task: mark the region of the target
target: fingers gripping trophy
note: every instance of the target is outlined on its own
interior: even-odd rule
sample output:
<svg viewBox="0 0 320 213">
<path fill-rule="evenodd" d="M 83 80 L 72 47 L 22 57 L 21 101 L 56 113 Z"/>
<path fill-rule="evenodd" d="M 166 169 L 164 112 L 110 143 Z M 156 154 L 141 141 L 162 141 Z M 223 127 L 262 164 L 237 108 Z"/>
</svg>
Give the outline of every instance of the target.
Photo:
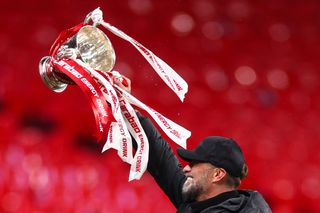
<svg viewBox="0 0 320 213">
<path fill-rule="evenodd" d="M 75 85 L 79 86 L 89 99 L 95 118 L 97 129 L 97 140 L 105 143 L 102 152 L 111 148 L 117 150 L 120 158 L 131 165 L 129 177 L 129 181 L 136 179 L 140 179 L 147 167 L 149 147 L 147 137 L 132 106 L 145 110 L 172 140 L 182 147 L 186 148 L 186 140 L 192 135 L 189 131 L 165 117 L 133 96 L 123 88 L 118 86 L 115 82 L 122 82 L 123 85 L 128 85 L 128 80 L 117 71 L 113 70 L 116 59 L 116 55 L 111 42 L 102 29 L 106 30 L 125 40 L 135 47 L 140 53 L 149 63 L 161 78 L 176 94 L 182 102 L 188 89 L 187 83 L 166 63 L 141 44 L 123 32 L 103 20 L 103 14 L 99 7 L 88 14 L 83 22 L 69 29 L 62 31 L 50 49 L 50 55 L 44 57 L 40 60 L 39 67 L 40 75 L 44 83 L 53 91 L 58 93 L 62 92 L 70 85 Z M 137 148 L 134 156 L 132 150 L 132 140 L 130 134 L 134 138 L 137 143 Z"/>
</svg>

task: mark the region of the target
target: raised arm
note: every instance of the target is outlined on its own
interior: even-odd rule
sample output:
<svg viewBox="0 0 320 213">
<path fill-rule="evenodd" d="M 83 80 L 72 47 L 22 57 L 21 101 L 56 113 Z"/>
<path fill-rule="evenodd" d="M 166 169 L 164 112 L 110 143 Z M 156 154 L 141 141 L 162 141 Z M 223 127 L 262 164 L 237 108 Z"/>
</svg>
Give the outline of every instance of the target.
<svg viewBox="0 0 320 213">
<path fill-rule="evenodd" d="M 140 121 L 145 131 L 149 141 L 149 153 L 148 170 L 162 189 L 170 199 L 174 205 L 178 208 L 182 201 L 181 191 L 183 183 L 185 182 L 186 178 L 182 169 L 181 165 L 172 150 L 168 143 L 164 140 L 158 131 L 147 117 L 142 116 L 140 113 L 137 113 Z"/>
</svg>

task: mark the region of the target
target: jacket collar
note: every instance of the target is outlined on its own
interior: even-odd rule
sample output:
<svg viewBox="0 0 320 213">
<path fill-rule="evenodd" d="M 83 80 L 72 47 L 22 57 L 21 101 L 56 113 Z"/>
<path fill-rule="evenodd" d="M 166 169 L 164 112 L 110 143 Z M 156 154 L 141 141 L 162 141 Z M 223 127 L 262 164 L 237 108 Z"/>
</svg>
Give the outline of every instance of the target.
<svg viewBox="0 0 320 213">
<path fill-rule="evenodd" d="M 232 190 L 234 191 L 230 191 L 222 193 L 216 196 L 203 201 L 196 202 L 190 203 L 190 207 L 191 207 L 193 211 L 191 212 L 196 212 L 194 213 L 200 212 L 205 209 L 211 206 L 217 205 L 231 198 L 237 197 L 239 196 L 239 192 L 236 190 Z"/>
</svg>

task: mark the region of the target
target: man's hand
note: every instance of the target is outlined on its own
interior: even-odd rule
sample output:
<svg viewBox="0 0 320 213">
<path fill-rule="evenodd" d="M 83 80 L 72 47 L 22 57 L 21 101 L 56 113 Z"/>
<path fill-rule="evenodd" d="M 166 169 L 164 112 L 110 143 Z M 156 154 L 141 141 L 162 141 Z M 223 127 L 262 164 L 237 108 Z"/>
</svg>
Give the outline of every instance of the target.
<svg viewBox="0 0 320 213">
<path fill-rule="evenodd" d="M 114 84 L 115 84 L 129 93 L 131 93 L 131 80 L 128 78 L 118 73 L 121 76 L 115 75 L 113 75 Z"/>
</svg>

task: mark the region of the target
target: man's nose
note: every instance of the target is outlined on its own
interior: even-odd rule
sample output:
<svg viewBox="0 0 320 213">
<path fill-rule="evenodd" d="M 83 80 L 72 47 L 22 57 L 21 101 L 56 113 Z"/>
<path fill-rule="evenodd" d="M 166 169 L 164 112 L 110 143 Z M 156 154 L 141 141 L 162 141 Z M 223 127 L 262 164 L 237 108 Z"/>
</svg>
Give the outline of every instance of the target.
<svg viewBox="0 0 320 213">
<path fill-rule="evenodd" d="M 187 165 L 183 168 L 183 172 L 186 173 L 190 172 L 191 171 L 191 167 L 188 165 Z"/>
</svg>

